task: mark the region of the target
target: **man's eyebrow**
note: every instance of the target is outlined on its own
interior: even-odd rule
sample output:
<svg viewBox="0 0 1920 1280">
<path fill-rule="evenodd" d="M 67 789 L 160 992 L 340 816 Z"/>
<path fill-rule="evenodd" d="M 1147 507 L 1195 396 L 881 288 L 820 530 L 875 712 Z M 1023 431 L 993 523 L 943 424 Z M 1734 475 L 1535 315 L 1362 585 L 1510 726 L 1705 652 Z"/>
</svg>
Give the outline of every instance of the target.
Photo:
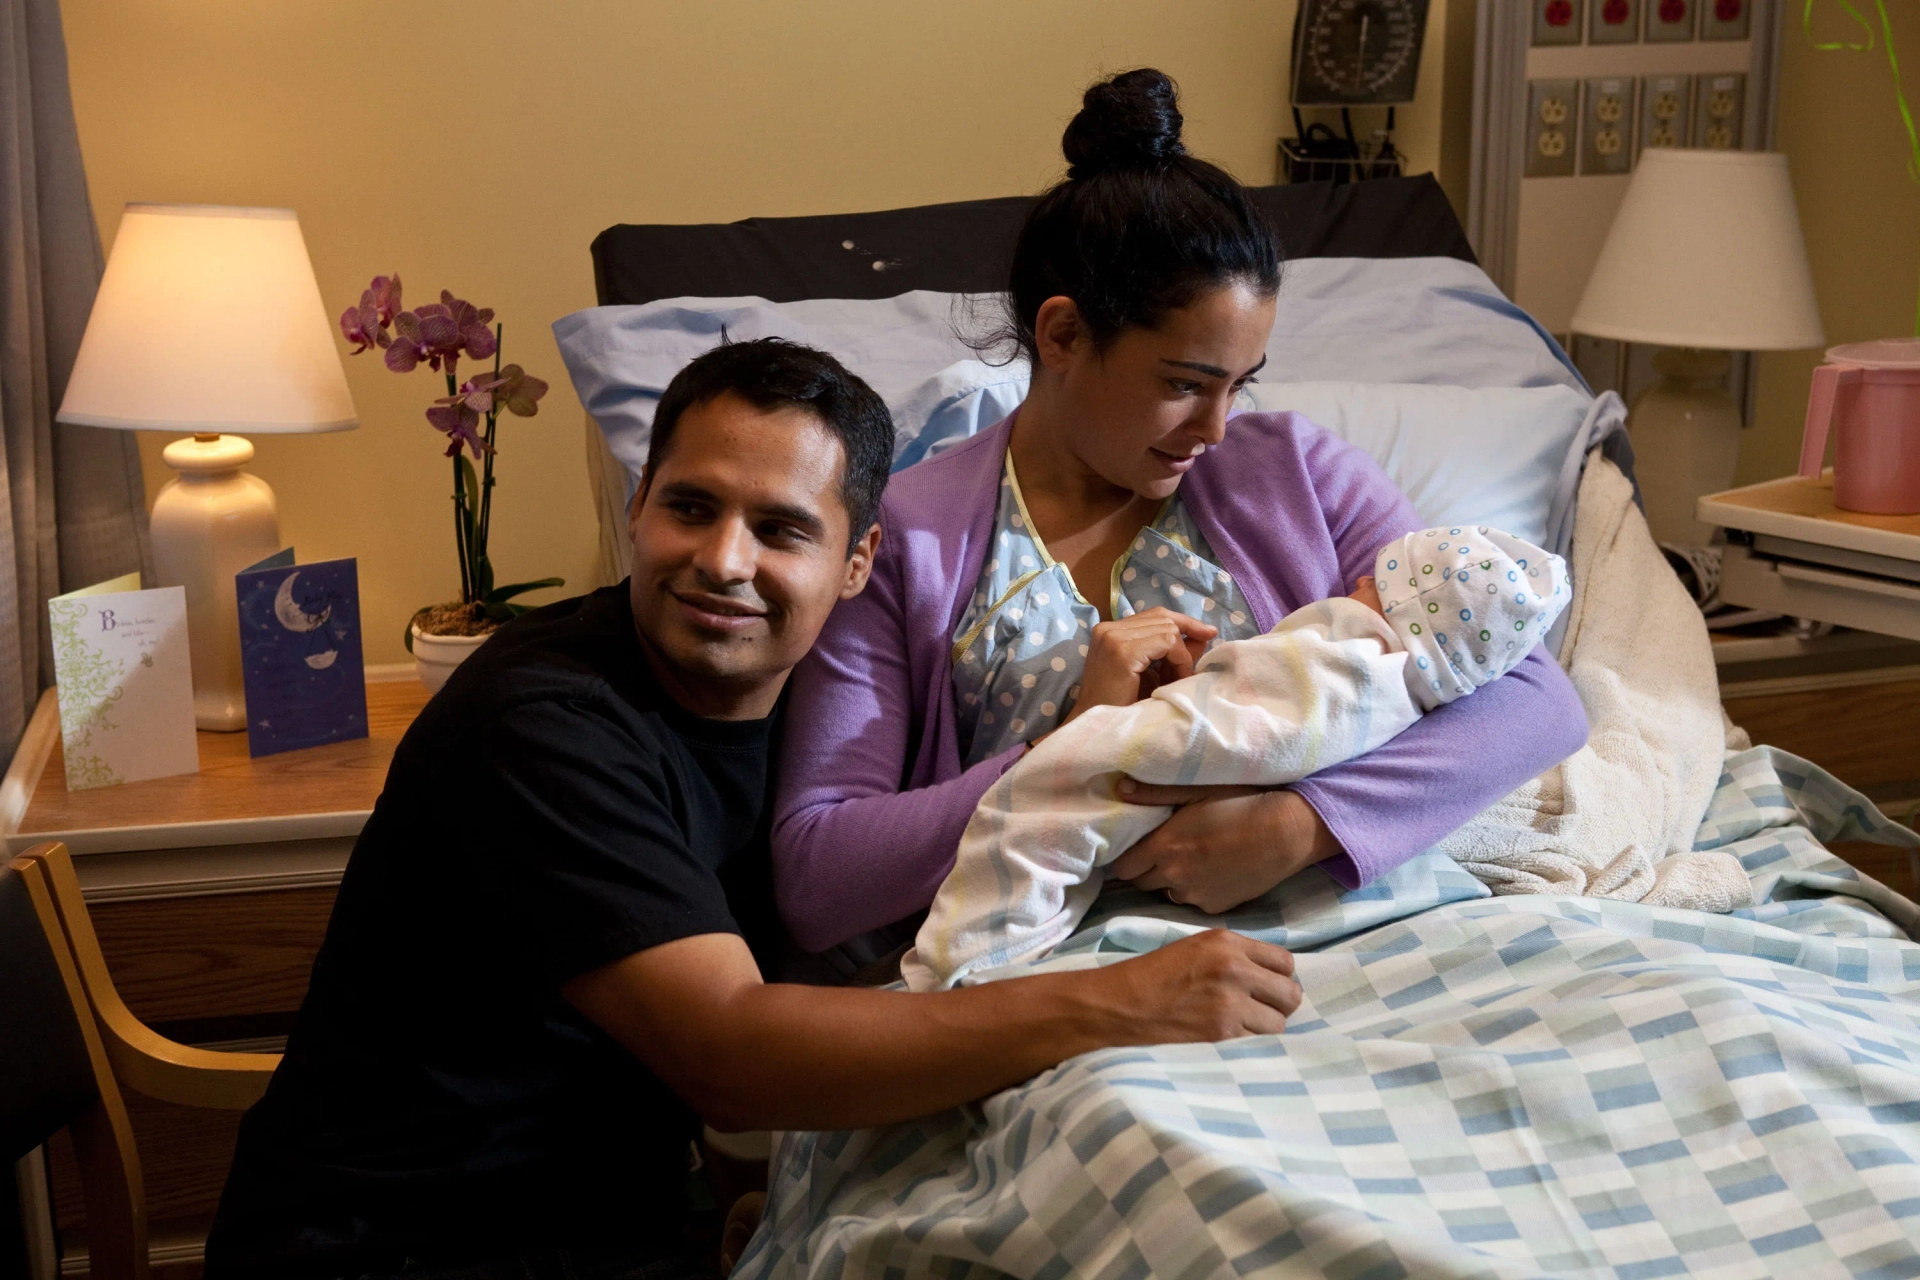
<svg viewBox="0 0 1920 1280">
<path fill-rule="evenodd" d="M 804 507 L 782 503 L 774 503 L 759 509 L 760 514 L 766 517 L 777 519 L 798 527 L 811 536 L 817 537 L 826 531 L 826 524 L 816 513 Z"/>
<path fill-rule="evenodd" d="M 1221 367 L 1203 363 L 1162 358 L 1162 363 L 1202 373 L 1212 377 L 1225 378 L 1229 376 L 1228 371 Z M 1264 354 L 1260 361 L 1243 376 L 1250 377 L 1264 367 L 1267 362 L 1267 358 Z"/>
</svg>

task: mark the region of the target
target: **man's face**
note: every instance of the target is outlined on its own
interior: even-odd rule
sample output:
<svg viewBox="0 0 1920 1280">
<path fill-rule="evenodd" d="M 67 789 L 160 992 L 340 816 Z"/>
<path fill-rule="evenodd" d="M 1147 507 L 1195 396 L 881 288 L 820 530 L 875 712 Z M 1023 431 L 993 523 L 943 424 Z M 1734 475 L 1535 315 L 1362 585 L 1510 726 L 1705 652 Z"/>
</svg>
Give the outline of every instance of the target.
<svg viewBox="0 0 1920 1280">
<path fill-rule="evenodd" d="M 866 584 L 879 534 L 875 526 L 848 555 L 849 518 L 840 489 L 845 456 L 839 440 L 811 411 L 791 406 L 764 411 L 729 393 L 686 410 L 656 470 L 645 477 L 628 515 L 633 547 L 631 593 L 636 628 L 675 698 L 695 713 L 720 718 L 755 718 L 769 713 L 789 671 L 811 647 L 835 602 L 856 595 Z"/>
</svg>

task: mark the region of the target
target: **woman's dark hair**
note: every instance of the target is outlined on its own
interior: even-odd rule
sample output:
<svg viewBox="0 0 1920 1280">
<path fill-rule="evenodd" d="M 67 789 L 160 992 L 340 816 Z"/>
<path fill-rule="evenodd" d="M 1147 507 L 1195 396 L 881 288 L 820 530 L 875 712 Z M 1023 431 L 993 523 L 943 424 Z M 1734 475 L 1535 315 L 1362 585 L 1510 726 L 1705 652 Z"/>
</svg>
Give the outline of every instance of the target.
<svg viewBox="0 0 1920 1280">
<path fill-rule="evenodd" d="M 1271 297 L 1279 286 L 1281 254 L 1275 231 L 1234 177 L 1185 151 L 1176 85 L 1159 70 L 1140 67 L 1088 87 L 1080 111 L 1066 128 L 1061 146 L 1070 166 L 1066 179 L 1040 196 L 1028 215 L 1016 245 L 1010 271 L 1007 321 L 999 337 L 1013 340 L 1030 361 L 1037 361 L 1035 327 L 1039 307 L 1050 297 L 1072 298 L 1097 347 L 1104 347 L 1128 327 L 1154 327 L 1170 311 L 1186 306 L 1207 288 L 1238 282 Z"/>
<path fill-rule="evenodd" d="M 849 553 L 874 523 L 889 474 L 894 442 L 894 428 L 887 406 L 869 385 L 825 352 L 777 338 L 729 343 L 723 336 L 721 344 L 695 358 L 675 375 L 664 391 L 655 414 L 646 463 L 650 476 L 666 455 L 685 411 L 729 392 L 766 411 L 793 405 L 808 409 L 840 440 L 845 457 L 840 492 L 850 519 Z"/>
</svg>

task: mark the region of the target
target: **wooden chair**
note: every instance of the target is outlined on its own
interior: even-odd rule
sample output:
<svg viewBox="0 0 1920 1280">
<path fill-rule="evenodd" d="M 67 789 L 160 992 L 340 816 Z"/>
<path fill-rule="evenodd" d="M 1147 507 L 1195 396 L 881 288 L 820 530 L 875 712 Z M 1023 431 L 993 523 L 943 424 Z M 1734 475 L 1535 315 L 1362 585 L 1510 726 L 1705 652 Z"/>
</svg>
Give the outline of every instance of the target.
<svg viewBox="0 0 1920 1280">
<path fill-rule="evenodd" d="M 135 1018 L 114 988 L 65 845 L 53 843 L 36 846 L 0 870 L 0 972 L 6 993 L 0 1004 L 0 1148 L 0 1160 L 16 1160 L 65 1126 L 73 1140 L 81 1175 L 93 1280 L 144 1280 L 149 1275 L 145 1202 L 138 1157 L 119 1085 L 167 1102 L 220 1109 L 245 1109 L 262 1095 L 280 1055 L 227 1053 L 198 1049 L 163 1038 Z"/>
</svg>

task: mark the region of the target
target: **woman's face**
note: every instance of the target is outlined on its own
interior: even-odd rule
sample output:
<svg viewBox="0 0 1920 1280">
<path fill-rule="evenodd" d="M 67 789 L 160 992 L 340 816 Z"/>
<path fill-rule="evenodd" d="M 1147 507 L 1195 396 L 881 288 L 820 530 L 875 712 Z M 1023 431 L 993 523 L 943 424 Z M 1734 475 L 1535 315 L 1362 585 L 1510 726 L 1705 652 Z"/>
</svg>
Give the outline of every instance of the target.
<svg viewBox="0 0 1920 1280">
<path fill-rule="evenodd" d="M 1043 304 L 1035 327 L 1042 364 L 1057 377 L 1064 411 L 1057 418 L 1062 443 L 1084 466 L 1111 484 L 1150 499 L 1166 498 L 1203 453 L 1225 437 L 1227 415 L 1236 395 L 1265 362 L 1264 351 L 1275 319 L 1276 301 L 1244 284 L 1234 283 L 1205 290 L 1190 305 L 1170 313 L 1154 328 L 1129 327 L 1103 351 L 1096 350 L 1071 301 L 1061 296 Z"/>
</svg>

